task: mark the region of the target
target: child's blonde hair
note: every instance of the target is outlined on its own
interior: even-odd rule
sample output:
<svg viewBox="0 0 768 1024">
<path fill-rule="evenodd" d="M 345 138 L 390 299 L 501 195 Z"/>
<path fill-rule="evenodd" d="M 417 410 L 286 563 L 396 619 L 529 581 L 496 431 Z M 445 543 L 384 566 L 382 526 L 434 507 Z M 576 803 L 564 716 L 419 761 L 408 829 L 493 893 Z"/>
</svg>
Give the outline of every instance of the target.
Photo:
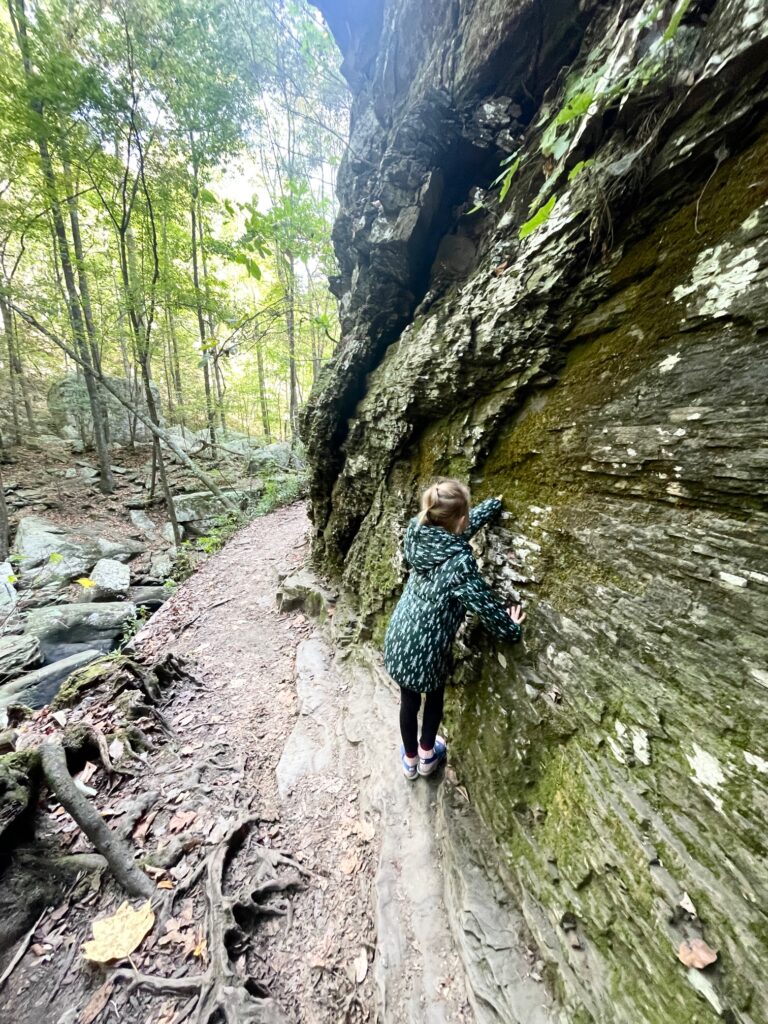
<svg viewBox="0 0 768 1024">
<path fill-rule="evenodd" d="M 450 532 L 456 532 L 461 520 L 469 514 L 470 502 L 470 493 L 466 485 L 455 479 L 443 479 L 433 484 L 423 492 L 421 500 L 421 511 L 418 518 L 421 525 L 431 525 L 443 527 Z"/>
</svg>

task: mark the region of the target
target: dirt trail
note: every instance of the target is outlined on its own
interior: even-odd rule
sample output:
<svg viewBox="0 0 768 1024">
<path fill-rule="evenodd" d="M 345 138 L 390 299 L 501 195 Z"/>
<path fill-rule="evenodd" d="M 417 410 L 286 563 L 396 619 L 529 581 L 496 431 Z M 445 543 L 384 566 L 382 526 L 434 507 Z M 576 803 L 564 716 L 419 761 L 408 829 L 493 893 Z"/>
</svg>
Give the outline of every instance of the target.
<svg viewBox="0 0 768 1024">
<path fill-rule="evenodd" d="M 198 994 L 187 983 L 220 955 L 248 987 L 239 990 L 247 1009 L 230 1009 L 230 1021 L 362 1022 L 369 1021 L 463 1024 L 475 1020 L 546 1024 L 551 1018 L 543 988 L 529 977 L 532 960 L 507 909 L 502 912 L 491 882 L 463 837 L 476 831 L 469 806 L 438 798 L 444 790 L 460 791 L 431 779 L 409 784 L 397 772 L 396 697 L 375 664 L 335 657 L 327 638 L 300 612 L 278 614 L 275 597 L 279 576 L 300 565 L 308 555 L 308 524 L 303 507 L 296 505 L 256 520 L 206 563 L 153 618 L 136 641 L 147 657 L 173 652 L 191 657 L 200 686 L 177 691 L 164 709 L 173 737 L 150 753 L 139 776 L 125 783 L 105 779 L 101 768 L 90 778 L 97 804 L 117 828 L 128 819 L 127 835 L 142 854 L 166 855 L 167 869 L 156 873 L 160 886 L 179 893 L 170 924 L 159 923 L 133 956 L 130 968 L 188 989 L 180 992 L 117 984 L 98 989 L 106 976 L 78 956 L 93 920 L 114 911 L 123 898 L 109 878 L 78 889 L 39 923 L 29 949 L 1 993 L 11 1017 L 21 1024 L 89 1024 L 117 1020 L 150 1024 L 176 1024 L 197 1018 Z M 203 867 L 219 854 L 225 903 L 232 897 L 241 936 L 216 949 L 216 914 Z M 470 867 L 471 885 L 453 883 L 453 921 L 445 908 L 442 850 Z M 236 843 L 227 844 L 238 821 L 251 821 Z M 79 833 L 73 850 L 89 848 Z M 62 821 L 57 807 L 49 806 L 53 821 Z M 451 841 L 435 841 L 440 828 Z"/>
</svg>

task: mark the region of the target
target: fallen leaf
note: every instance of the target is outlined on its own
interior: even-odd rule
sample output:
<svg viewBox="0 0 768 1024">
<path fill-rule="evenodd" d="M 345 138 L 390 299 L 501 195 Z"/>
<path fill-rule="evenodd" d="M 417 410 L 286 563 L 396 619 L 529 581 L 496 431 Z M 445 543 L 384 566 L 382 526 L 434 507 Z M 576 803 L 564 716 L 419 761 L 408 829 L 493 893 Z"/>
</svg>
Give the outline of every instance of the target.
<svg viewBox="0 0 768 1024">
<path fill-rule="evenodd" d="M 168 879 L 164 879 L 158 883 L 158 888 L 163 889 L 172 890 L 174 887 L 174 883 Z"/>
<path fill-rule="evenodd" d="M 102 963 L 127 957 L 138 947 L 154 925 L 155 915 L 151 908 L 151 904 L 148 899 L 138 910 L 134 911 L 126 900 L 113 915 L 96 920 L 92 924 L 94 939 L 84 943 L 82 948 L 83 956 L 90 961 Z"/>
<path fill-rule="evenodd" d="M 132 834 L 137 841 L 142 841 L 146 838 L 150 828 L 158 812 L 157 810 L 148 813 L 135 827 Z"/>
<path fill-rule="evenodd" d="M 375 827 L 370 821 L 357 821 L 354 826 L 354 830 L 360 838 L 369 843 L 375 836 Z"/>
<path fill-rule="evenodd" d="M 50 717 L 54 719 L 62 728 L 66 726 L 67 720 L 67 715 L 66 711 L 57 711 L 51 713 Z"/>
<path fill-rule="evenodd" d="M 124 750 L 124 745 L 123 741 L 117 738 L 109 745 L 108 750 L 110 757 L 113 761 L 119 761 L 123 754 Z"/>
<path fill-rule="evenodd" d="M 160 1008 L 160 1016 L 154 1024 L 172 1024 L 176 1017 L 176 1003 L 167 1000 Z"/>
<path fill-rule="evenodd" d="M 359 864 L 356 855 L 353 854 L 340 860 L 340 867 L 342 872 L 347 876 L 351 875 L 358 870 Z"/>
<path fill-rule="evenodd" d="M 505 657 L 502 652 L 497 652 L 497 659 L 502 669 L 507 669 L 507 662 Z"/>
<path fill-rule="evenodd" d="M 701 970 L 714 963 L 717 959 L 717 952 L 710 947 L 701 939 L 697 938 L 684 940 L 680 945 L 678 952 L 678 957 L 683 964 Z"/>
<path fill-rule="evenodd" d="M 197 817 L 196 811 L 177 811 L 172 817 L 169 823 L 169 829 L 174 833 L 186 828 L 194 822 Z"/>
<path fill-rule="evenodd" d="M 50 921 L 56 922 L 60 920 L 67 912 L 69 909 L 69 903 L 64 903 L 50 914 Z"/>
<path fill-rule="evenodd" d="M 362 984 L 366 977 L 368 969 L 368 962 L 367 953 L 365 948 L 362 948 L 354 961 L 355 977 L 357 984 Z"/>
<path fill-rule="evenodd" d="M 96 583 L 91 579 L 87 577 L 80 577 L 75 582 L 85 589 L 89 589 L 95 587 Z"/>
<path fill-rule="evenodd" d="M 192 899 L 187 899 L 182 904 L 178 917 L 182 926 L 188 925 L 192 922 L 194 914 L 194 905 Z"/>
<path fill-rule="evenodd" d="M 696 918 L 697 913 L 694 905 L 688 893 L 684 891 L 677 904 L 679 906 L 687 913 Z"/>
<path fill-rule="evenodd" d="M 115 984 L 111 981 L 106 981 L 100 988 L 95 991 L 84 1008 L 80 1016 L 78 1024 L 92 1024 L 102 1011 L 109 1001 Z"/>
<path fill-rule="evenodd" d="M 87 784 L 91 779 L 98 769 L 98 764 L 87 760 L 82 770 L 75 776 L 84 783 Z"/>
<path fill-rule="evenodd" d="M 195 947 L 192 952 L 194 957 L 198 958 L 205 959 L 207 952 L 207 942 L 205 938 L 201 938 Z"/>
</svg>

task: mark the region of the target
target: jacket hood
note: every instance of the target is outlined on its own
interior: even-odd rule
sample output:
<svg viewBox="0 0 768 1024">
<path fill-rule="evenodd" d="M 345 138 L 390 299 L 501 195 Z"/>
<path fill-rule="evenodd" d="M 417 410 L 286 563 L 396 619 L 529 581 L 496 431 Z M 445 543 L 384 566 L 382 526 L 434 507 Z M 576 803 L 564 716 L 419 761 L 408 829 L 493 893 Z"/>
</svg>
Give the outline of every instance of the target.
<svg viewBox="0 0 768 1024">
<path fill-rule="evenodd" d="M 464 550 L 467 546 L 466 540 L 460 535 L 450 533 L 441 527 L 419 524 L 415 517 L 410 523 L 405 537 L 404 550 L 407 562 L 418 572 L 425 572 L 435 568 Z"/>
</svg>

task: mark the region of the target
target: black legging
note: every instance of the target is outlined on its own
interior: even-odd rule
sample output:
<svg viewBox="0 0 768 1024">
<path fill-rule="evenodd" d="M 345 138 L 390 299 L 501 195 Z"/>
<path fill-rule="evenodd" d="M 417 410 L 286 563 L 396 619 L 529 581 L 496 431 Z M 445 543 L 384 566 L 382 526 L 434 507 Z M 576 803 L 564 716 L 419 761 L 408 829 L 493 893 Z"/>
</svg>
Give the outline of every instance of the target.
<svg viewBox="0 0 768 1024">
<path fill-rule="evenodd" d="M 400 726 L 405 753 L 409 756 L 416 756 L 418 744 L 418 715 L 421 704 L 422 693 L 401 687 Z M 424 712 L 422 724 L 421 745 L 424 750 L 431 750 L 443 715 L 444 687 L 442 686 L 425 694 Z"/>
</svg>

